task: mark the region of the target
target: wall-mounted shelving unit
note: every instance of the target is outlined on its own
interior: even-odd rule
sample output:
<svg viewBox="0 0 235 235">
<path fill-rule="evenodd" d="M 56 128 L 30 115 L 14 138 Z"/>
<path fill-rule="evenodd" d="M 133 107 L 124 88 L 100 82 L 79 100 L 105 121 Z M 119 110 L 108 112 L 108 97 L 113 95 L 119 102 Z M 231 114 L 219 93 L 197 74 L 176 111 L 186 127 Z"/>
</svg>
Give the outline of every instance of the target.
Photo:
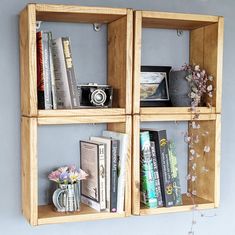
<svg viewBox="0 0 235 235">
<path fill-rule="evenodd" d="M 189 14 L 143 11 L 136 11 L 133 18 L 133 10 L 127 9 L 92 7 L 84 7 L 72 5 L 28 4 L 20 14 L 20 48 L 21 70 L 21 126 L 22 186 L 22 205 L 23 213 L 31 225 L 83 221 L 87 220 L 115 218 L 129 216 L 131 212 L 135 215 L 157 214 L 173 212 L 188 211 L 197 205 L 198 210 L 217 207 L 219 203 L 220 140 L 221 99 L 222 83 L 223 26 L 223 17 Z M 210 170 L 208 175 L 199 177 L 197 188 L 197 195 L 194 199 L 194 204 L 188 196 L 183 195 L 183 205 L 176 207 L 150 209 L 143 207 L 140 203 L 140 180 L 139 135 L 140 127 L 142 122 L 181 121 L 191 121 L 194 115 L 189 107 L 140 107 L 140 79 L 141 57 L 141 37 L 143 28 L 181 29 L 190 31 L 190 63 L 201 64 L 214 78 L 214 85 L 213 104 L 211 108 L 203 107 L 198 107 L 195 112 L 199 114 L 199 120 L 203 130 L 210 129 L 211 158 L 208 163 Z M 119 213 L 97 212 L 83 205 L 80 212 L 70 214 L 56 213 L 51 205 L 38 205 L 38 198 L 38 139 L 37 134 L 39 125 L 55 125 L 76 124 L 81 125 L 87 123 L 107 123 L 107 129 L 122 132 L 129 134 L 129 147 L 126 177 L 125 200 L 125 212 Z M 36 21 L 72 22 L 77 23 L 102 23 L 107 24 L 108 33 L 107 40 L 108 48 L 107 52 L 108 70 L 107 83 L 114 88 L 114 99 L 113 108 L 99 109 L 43 110 L 38 110 L 37 99 L 37 75 L 36 52 Z M 193 131 L 189 124 L 189 132 Z M 133 55 L 133 67 L 132 64 L 132 53 Z M 199 159 L 198 165 L 202 164 Z"/>
</svg>

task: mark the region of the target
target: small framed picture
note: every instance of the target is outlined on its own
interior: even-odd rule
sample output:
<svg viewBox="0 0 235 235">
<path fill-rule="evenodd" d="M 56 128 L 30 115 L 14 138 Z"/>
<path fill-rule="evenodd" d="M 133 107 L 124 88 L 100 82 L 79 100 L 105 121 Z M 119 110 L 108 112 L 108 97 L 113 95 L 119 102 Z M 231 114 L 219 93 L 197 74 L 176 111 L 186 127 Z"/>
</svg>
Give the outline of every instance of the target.
<svg viewBox="0 0 235 235">
<path fill-rule="evenodd" d="M 165 106 L 171 106 L 169 95 L 168 83 L 169 75 L 169 71 L 171 70 L 171 66 L 141 66 L 141 70 L 140 89 L 140 103 L 141 107 Z"/>
</svg>

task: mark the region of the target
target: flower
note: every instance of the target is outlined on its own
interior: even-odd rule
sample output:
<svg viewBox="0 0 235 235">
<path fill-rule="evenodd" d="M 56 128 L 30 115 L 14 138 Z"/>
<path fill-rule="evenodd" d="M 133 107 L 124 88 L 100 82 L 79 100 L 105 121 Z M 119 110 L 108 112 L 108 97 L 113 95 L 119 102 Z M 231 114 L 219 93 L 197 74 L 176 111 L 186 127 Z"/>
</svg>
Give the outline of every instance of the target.
<svg viewBox="0 0 235 235">
<path fill-rule="evenodd" d="M 51 172 L 48 176 L 49 180 L 56 182 L 60 184 L 71 184 L 76 183 L 80 180 L 87 179 L 85 178 L 89 175 L 84 171 L 80 169 L 78 170 L 77 170 L 75 165 L 71 165 L 69 166 L 65 166 L 61 167 L 56 170 Z"/>
<path fill-rule="evenodd" d="M 195 65 L 185 64 L 182 69 L 188 72 L 188 74 L 185 78 L 188 82 L 190 84 L 191 90 L 189 94 L 189 96 L 192 100 L 191 105 L 192 108 L 196 107 L 200 105 L 207 105 L 208 107 L 212 107 L 211 106 L 212 101 L 204 100 L 205 94 L 208 94 L 208 96 L 211 100 L 212 96 L 213 86 L 211 82 L 213 81 L 213 77 L 210 75 L 208 75 L 205 69 L 201 69 L 199 65 Z"/>
</svg>

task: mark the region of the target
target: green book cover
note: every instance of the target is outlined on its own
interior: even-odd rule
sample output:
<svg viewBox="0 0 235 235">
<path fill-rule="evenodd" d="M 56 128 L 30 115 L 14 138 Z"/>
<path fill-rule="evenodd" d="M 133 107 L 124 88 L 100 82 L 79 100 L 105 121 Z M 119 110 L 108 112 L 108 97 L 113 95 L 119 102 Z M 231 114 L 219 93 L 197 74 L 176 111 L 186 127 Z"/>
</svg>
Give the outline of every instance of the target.
<svg viewBox="0 0 235 235">
<path fill-rule="evenodd" d="M 175 148 L 175 145 L 173 141 L 172 140 L 168 142 L 168 146 L 169 156 L 171 171 L 172 178 L 173 188 L 174 204 L 177 205 L 182 205 L 182 199 L 180 183 L 179 176 L 177 160 Z"/>
<path fill-rule="evenodd" d="M 140 132 L 140 189 L 141 199 L 140 197 L 141 202 L 145 204 L 147 207 L 152 208 L 156 208 L 158 204 L 157 201 L 157 197 L 155 187 L 155 181 L 153 163 L 151 156 L 150 141 L 149 132 L 147 131 L 143 131 L 145 132 Z"/>
</svg>

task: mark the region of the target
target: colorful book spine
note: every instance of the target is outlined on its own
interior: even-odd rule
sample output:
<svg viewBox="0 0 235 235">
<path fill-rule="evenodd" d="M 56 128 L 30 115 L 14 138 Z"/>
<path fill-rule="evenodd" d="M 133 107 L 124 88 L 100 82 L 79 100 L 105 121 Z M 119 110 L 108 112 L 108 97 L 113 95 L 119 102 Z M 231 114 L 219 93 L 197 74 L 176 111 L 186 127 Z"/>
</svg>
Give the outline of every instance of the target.
<svg viewBox="0 0 235 235">
<path fill-rule="evenodd" d="M 110 184 L 111 182 L 110 191 L 110 212 L 117 212 L 117 198 L 118 180 L 118 168 L 119 150 L 119 140 L 112 139 L 112 145 L 111 165 L 111 171 Z"/>
<path fill-rule="evenodd" d="M 71 43 L 69 38 L 67 37 L 63 37 L 62 40 L 64 54 L 65 62 L 67 73 L 67 77 L 70 91 L 70 95 L 72 104 L 72 108 L 78 108 L 79 106 L 79 97 L 75 75 L 73 63 L 72 58 L 71 47 Z"/>
<path fill-rule="evenodd" d="M 158 203 L 158 207 L 162 207 L 163 205 L 161 189 L 160 180 L 159 176 L 158 165 L 156 153 L 156 148 L 155 143 L 154 141 L 150 141 L 151 147 L 151 153 L 153 164 L 154 171 L 155 183 L 156 192 Z"/>
<path fill-rule="evenodd" d="M 178 167 L 176 153 L 175 149 L 175 145 L 173 141 L 168 141 L 168 146 L 169 156 L 171 171 L 171 176 L 173 184 L 173 191 L 174 201 L 174 205 L 179 206 L 177 205 L 182 205 L 182 198 L 180 182 L 179 177 Z"/>
<path fill-rule="evenodd" d="M 156 147 L 156 151 L 158 166 L 160 180 L 161 190 L 162 194 L 163 204 L 165 207 L 169 207 L 174 205 L 173 188 L 172 180 L 171 177 L 171 173 L 169 157 L 167 141 L 167 137 L 166 130 L 160 130 L 152 131 L 153 130 L 149 131 L 151 141 L 155 141 Z"/>
<path fill-rule="evenodd" d="M 36 35 L 37 45 L 37 85 L 38 103 L 38 109 L 45 109 L 44 92 L 44 85 L 43 68 L 43 56 L 42 39 L 42 31 L 38 31 Z"/>
<path fill-rule="evenodd" d="M 143 204 L 149 208 L 156 208 L 158 204 L 157 199 L 154 175 L 153 162 L 151 157 L 150 142 L 149 132 L 147 131 L 143 131 L 145 132 L 140 132 L 140 192 L 141 196 L 140 199 Z"/>
</svg>

